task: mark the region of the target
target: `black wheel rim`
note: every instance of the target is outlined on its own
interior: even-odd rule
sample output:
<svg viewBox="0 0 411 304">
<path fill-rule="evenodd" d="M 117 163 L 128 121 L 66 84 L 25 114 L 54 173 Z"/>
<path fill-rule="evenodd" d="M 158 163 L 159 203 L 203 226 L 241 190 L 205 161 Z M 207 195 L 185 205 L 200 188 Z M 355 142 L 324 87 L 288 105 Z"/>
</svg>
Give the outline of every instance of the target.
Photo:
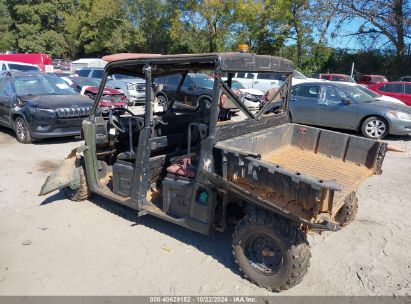
<svg viewBox="0 0 411 304">
<path fill-rule="evenodd" d="M 277 243 L 270 237 L 266 235 L 257 235 L 249 238 L 246 244 L 245 253 L 249 263 L 251 267 L 261 274 L 268 275 L 272 275 L 278 272 L 281 268 L 283 264 L 284 258 L 283 253 L 281 249 Z"/>
<path fill-rule="evenodd" d="M 26 129 L 22 120 L 18 119 L 17 121 L 16 119 L 16 134 L 18 139 L 23 142 L 25 141 L 27 136 L 26 135 Z"/>
</svg>

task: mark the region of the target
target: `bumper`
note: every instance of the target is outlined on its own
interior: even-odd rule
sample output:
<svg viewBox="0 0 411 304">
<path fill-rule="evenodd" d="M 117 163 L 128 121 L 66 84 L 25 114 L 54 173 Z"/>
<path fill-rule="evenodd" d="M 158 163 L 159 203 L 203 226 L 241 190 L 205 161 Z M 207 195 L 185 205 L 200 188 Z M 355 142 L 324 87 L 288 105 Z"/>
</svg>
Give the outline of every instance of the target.
<svg viewBox="0 0 411 304">
<path fill-rule="evenodd" d="M 46 120 L 34 120 L 36 119 L 29 120 L 28 124 L 30 129 L 31 136 L 35 138 L 65 137 L 66 136 L 75 136 L 80 135 L 82 121 L 87 117 L 83 117 L 81 118 L 72 118 L 58 119 L 58 118 Z"/>
<path fill-rule="evenodd" d="M 390 122 L 390 126 L 389 133 L 392 135 L 410 135 L 411 137 L 411 121 L 407 120 L 402 120 L 395 118 L 391 118 Z"/>
<path fill-rule="evenodd" d="M 141 92 L 134 90 L 129 90 L 129 96 L 128 98 L 130 102 L 134 104 L 135 103 L 144 104 L 145 100 L 145 92 Z"/>
</svg>

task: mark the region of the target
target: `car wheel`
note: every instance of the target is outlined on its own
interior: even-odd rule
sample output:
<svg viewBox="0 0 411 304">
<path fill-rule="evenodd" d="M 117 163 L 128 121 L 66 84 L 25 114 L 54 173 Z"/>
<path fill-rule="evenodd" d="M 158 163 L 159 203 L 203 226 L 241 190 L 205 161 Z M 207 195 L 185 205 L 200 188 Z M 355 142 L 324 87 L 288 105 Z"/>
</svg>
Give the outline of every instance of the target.
<svg viewBox="0 0 411 304">
<path fill-rule="evenodd" d="M 26 144 L 31 143 L 33 142 L 33 138 L 31 136 L 28 128 L 26 123 L 23 118 L 19 117 L 17 117 L 14 122 L 15 124 L 15 130 L 16 138 L 18 142 Z"/>
<path fill-rule="evenodd" d="M 375 139 L 381 139 L 385 137 L 388 133 L 388 124 L 384 118 L 376 116 L 366 118 L 362 124 L 361 129 L 363 135 L 368 138 Z"/>
<path fill-rule="evenodd" d="M 302 280 L 308 269 L 311 254 L 309 246 L 304 233 L 297 225 L 288 220 L 270 213 L 258 210 L 248 215 L 238 223 L 233 236 L 233 252 L 240 269 L 244 274 L 246 278 L 260 286 L 268 289 L 272 291 L 279 291 L 288 289 L 297 284 Z"/>
<path fill-rule="evenodd" d="M 157 96 L 158 105 L 162 107 L 164 112 L 165 111 L 169 108 L 168 107 L 167 98 L 162 94 L 161 94 Z"/>
</svg>

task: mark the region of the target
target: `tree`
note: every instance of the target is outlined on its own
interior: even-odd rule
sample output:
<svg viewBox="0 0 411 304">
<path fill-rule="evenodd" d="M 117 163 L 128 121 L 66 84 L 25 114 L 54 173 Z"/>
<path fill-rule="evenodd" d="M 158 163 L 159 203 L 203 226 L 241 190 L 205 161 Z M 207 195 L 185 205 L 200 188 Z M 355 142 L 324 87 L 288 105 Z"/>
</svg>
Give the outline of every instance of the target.
<svg viewBox="0 0 411 304">
<path fill-rule="evenodd" d="M 201 1 L 189 0 L 187 1 L 181 1 L 173 6 L 173 13 L 171 21 L 171 31 L 170 36 L 172 40 L 172 50 L 178 52 L 190 52 L 194 53 L 209 52 L 219 52 L 227 50 L 230 36 L 230 26 L 232 22 L 233 14 L 233 3 L 229 1 L 205 0 Z"/>
<path fill-rule="evenodd" d="M 284 44 L 285 40 L 291 36 L 291 32 L 292 26 L 290 22 L 292 15 L 290 8 L 291 0 L 266 0 L 262 1 L 244 0 L 238 0 L 235 6 L 235 18 L 237 21 L 232 27 L 237 39 L 237 44 L 241 42 L 249 44 L 254 52 L 261 54 L 276 54 Z"/>
<path fill-rule="evenodd" d="M 11 50 L 15 44 L 15 40 L 13 39 L 13 35 L 10 31 L 9 28 L 12 21 L 6 5 L 6 1 L 4 0 L 0 0 L 0 51 L 4 51 Z"/>
<path fill-rule="evenodd" d="M 411 39 L 411 8 L 408 0 L 364 0 L 360 1 L 356 0 L 329 0 L 331 5 L 339 14 L 340 22 L 349 22 L 355 19 L 362 20 L 358 30 L 349 35 L 361 37 L 362 41 L 367 38 L 376 41 L 386 40 L 385 44 L 392 43 L 396 52 L 398 64 L 400 71 L 403 67 L 402 63 L 406 53 L 406 39 Z"/>
</svg>

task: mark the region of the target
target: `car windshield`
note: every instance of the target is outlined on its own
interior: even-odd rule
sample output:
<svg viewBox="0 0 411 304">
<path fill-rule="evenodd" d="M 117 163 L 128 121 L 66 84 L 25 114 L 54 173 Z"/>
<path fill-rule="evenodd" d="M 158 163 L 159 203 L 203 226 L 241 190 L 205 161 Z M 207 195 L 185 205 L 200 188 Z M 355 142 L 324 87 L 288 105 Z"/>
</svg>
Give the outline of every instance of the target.
<svg viewBox="0 0 411 304">
<path fill-rule="evenodd" d="M 231 88 L 234 89 L 238 90 L 241 89 L 246 89 L 246 87 L 239 82 L 234 80 L 232 80 L 232 84 Z"/>
<path fill-rule="evenodd" d="M 39 71 L 39 68 L 36 66 L 25 65 L 17 64 L 9 64 L 9 66 L 10 70 L 27 71 Z"/>
<path fill-rule="evenodd" d="M 377 98 L 382 96 L 381 95 L 367 88 L 360 85 L 359 85 L 355 87 L 361 90 L 367 94 L 373 97 L 373 98 Z"/>
<path fill-rule="evenodd" d="M 357 87 L 358 86 L 354 86 L 344 85 L 346 86 L 341 86 L 341 88 L 343 91 L 345 93 L 351 98 L 360 103 L 364 103 L 371 102 L 375 101 L 375 97 L 367 93 L 363 90 Z"/>
<path fill-rule="evenodd" d="M 293 78 L 298 79 L 307 79 L 307 77 L 300 72 L 296 70 L 294 70 L 292 76 Z"/>
<path fill-rule="evenodd" d="M 137 78 L 135 77 L 123 74 L 113 74 L 115 80 L 116 79 L 124 79 Z"/>
<path fill-rule="evenodd" d="M 213 85 L 214 83 L 213 79 L 206 75 L 195 75 L 194 77 L 197 87 L 207 89 L 213 89 Z"/>
<path fill-rule="evenodd" d="M 16 92 L 18 96 L 31 95 L 74 95 L 76 94 L 75 90 L 70 87 L 65 81 L 58 77 L 54 75 L 50 74 L 39 74 L 37 75 L 29 75 L 15 78 L 15 82 Z"/>
<path fill-rule="evenodd" d="M 69 78 L 75 85 L 84 86 L 100 86 L 100 82 L 102 82 L 98 79 L 85 77 L 84 78 L 80 77 L 72 77 L 74 78 Z"/>
<path fill-rule="evenodd" d="M 376 82 L 385 82 L 389 81 L 384 77 L 380 76 L 378 77 L 373 77 L 373 81 Z"/>
</svg>

